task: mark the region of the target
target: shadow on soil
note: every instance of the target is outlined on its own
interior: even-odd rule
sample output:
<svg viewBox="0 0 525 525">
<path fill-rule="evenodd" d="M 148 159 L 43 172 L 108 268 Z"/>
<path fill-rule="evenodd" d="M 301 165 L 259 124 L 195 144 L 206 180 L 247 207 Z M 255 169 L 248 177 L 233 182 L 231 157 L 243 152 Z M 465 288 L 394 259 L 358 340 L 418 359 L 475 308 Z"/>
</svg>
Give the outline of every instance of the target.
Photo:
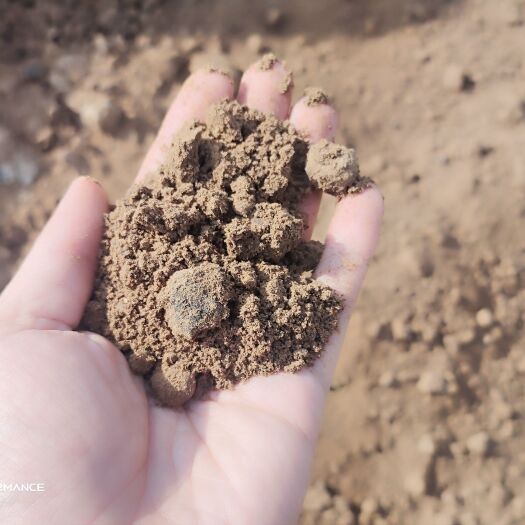
<svg viewBox="0 0 525 525">
<path fill-rule="evenodd" d="M 310 42 L 335 34 L 349 34 L 357 36 L 369 36 L 382 34 L 408 24 L 421 23 L 446 14 L 451 6 L 459 4 L 464 0 L 280 0 L 253 2 L 242 0 L 122 0 L 118 1 L 88 0 L 54 2 L 50 0 L 4 0 L 0 5 L 0 60 L 11 61 L 40 55 L 46 41 L 66 47 L 88 41 L 97 33 L 109 35 L 119 34 L 126 40 L 132 40 L 141 33 L 155 38 L 167 34 L 213 34 L 223 37 L 242 38 L 252 33 L 269 34 L 284 37 L 301 34 Z"/>
</svg>

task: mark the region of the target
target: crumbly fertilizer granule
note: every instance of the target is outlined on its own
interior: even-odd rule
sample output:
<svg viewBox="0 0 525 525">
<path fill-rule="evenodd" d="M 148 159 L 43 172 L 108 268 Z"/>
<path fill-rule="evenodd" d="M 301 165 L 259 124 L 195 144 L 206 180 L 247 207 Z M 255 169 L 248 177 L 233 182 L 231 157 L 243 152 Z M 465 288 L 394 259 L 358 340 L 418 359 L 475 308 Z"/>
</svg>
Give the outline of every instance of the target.
<svg viewBox="0 0 525 525">
<path fill-rule="evenodd" d="M 81 326 L 106 336 L 126 354 L 132 371 L 143 376 L 160 404 L 177 407 L 193 398 L 201 398 L 212 389 L 228 388 L 253 376 L 297 371 L 314 363 L 336 326 L 343 301 L 329 287 L 314 280 L 311 275 L 323 251 L 318 242 L 302 240 L 306 223 L 297 206 L 305 193 L 313 187 L 346 193 L 359 183 L 355 158 L 340 160 L 328 143 L 316 155 L 308 154 L 308 145 L 290 125 L 232 102 L 222 102 L 212 109 L 205 123 L 192 123 L 176 136 L 162 165 L 143 185 L 137 185 L 108 212 L 95 287 Z M 334 172 L 346 177 L 342 182 L 330 182 L 323 162 L 332 163 Z M 308 166 L 315 166 L 311 174 L 313 183 L 307 178 Z"/>
</svg>

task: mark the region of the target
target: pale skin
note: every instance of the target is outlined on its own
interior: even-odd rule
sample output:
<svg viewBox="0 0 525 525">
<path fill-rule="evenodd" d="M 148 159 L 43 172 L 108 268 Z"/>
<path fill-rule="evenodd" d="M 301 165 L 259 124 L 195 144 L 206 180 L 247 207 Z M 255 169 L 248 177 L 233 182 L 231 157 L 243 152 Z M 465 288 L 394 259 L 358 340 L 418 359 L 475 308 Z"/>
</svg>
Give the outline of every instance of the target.
<svg viewBox="0 0 525 525">
<path fill-rule="evenodd" d="M 207 400 L 188 403 L 182 411 L 157 407 L 145 394 L 142 379 L 132 375 L 121 352 L 100 336 L 75 331 L 92 288 L 107 199 L 102 188 L 90 178 L 80 178 L 73 182 L 13 280 L 0 297 L 0 483 L 45 483 L 45 492 L 0 492 L 0 523 L 18 524 L 205 525 L 293 525 L 297 519 L 308 482 L 310 466 L 320 424 L 325 398 L 341 347 L 346 327 L 379 235 L 384 200 L 375 186 L 356 196 L 349 196 L 339 202 L 329 230 L 324 254 L 316 277 L 337 290 L 347 301 L 337 329 L 317 365 L 298 373 L 255 378 L 229 391 L 216 392 Z M 292 91 L 282 95 L 279 88 L 286 71 L 279 62 L 271 71 L 260 71 L 254 64 L 244 73 L 238 97 L 242 103 L 289 120 L 312 141 L 334 137 L 337 119 L 334 109 L 327 105 L 309 107 L 302 98 L 290 110 Z M 183 85 L 138 173 L 139 180 L 154 169 L 162 159 L 163 146 L 188 119 L 203 118 L 209 105 L 234 94 L 230 80 L 220 73 L 201 71 L 191 76 Z M 314 222 L 319 195 L 311 195 L 303 206 Z"/>
</svg>

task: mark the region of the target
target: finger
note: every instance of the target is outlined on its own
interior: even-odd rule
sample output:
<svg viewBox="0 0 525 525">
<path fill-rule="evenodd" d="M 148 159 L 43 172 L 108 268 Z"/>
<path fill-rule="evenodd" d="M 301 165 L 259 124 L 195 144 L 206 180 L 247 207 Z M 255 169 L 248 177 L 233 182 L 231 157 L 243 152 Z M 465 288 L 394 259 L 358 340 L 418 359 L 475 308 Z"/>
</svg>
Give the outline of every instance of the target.
<svg viewBox="0 0 525 525">
<path fill-rule="evenodd" d="M 338 329 L 332 336 L 322 357 L 315 366 L 317 373 L 321 374 L 323 383 L 327 386 L 330 382 L 343 341 L 352 309 L 356 301 L 367 270 L 368 261 L 374 252 L 378 241 L 383 213 L 383 197 L 375 186 L 360 194 L 347 196 L 338 205 L 328 231 L 323 255 L 315 276 L 334 290 L 344 299 L 345 305 L 344 309 L 340 316 Z"/>
<path fill-rule="evenodd" d="M 337 129 L 337 114 L 335 109 L 325 101 L 313 104 L 309 103 L 307 97 L 302 97 L 295 105 L 292 110 L 290 117 L 290 121 L 294 126 L 298 132 L 302 135 L 312 144 L 322 139 L 333 140 Z M 308 227 L 304 235 L 307 240 L 311 237 L 320 205 L 322 192 L 318 191 L 314 191 L 307 194 L 300 207 L 301 211 L 306 215 Z"/>
<path fill-rule="evenodd" d="M 184 83 L 164 118 L 158 133 L 143 162 L 136 178 L 136 182 L 140 182 L 149 173 L 155 170 L 162 163 L 164 156 L 164 149 L 171 141 L 174 135 L 188 122 L 194 119 L 203 121 L 210 106 L 224 99 L 233 97 L 233 83 L 230 77 L 221 72 L 201 70 L 191 75 Z"/>
<path fill-rule="evenodd" d="M 299 132 L 307 139 L 309 143 L 315 143 L 322 139 L 333 140 L 337 129 L 338 120 L 336 110 L 327 102 L 313 103 L 309 103 L 307 97 L 303 97 L 293 107 L 290 117 L 290 121 Z"/>
<path fill-rule="evenodd" d="M 306 228 L 303 234 L 303 238 L 306 240 L 310 240 L 312 236 L 321 202 L 322 192 L 318 190 L 314 190 L 307 192 L 299 205 L 299 209 L 306 221 Z"/>
<path fill-rule="evenodd" d="M 98 250 L 103 228 L 103 215 L 107 209 L 106 196 L 102 188 L 94 179 L 83 177 L 77 179 L 72 183 L 17 273 L 0 297 L 0 322 L 11 330 L 31 328 L 40 329 L 72 329 L 78 324 L 91 291 L 97 263 Z"/>
<path fill-rule="evenodd" d="M 250 66 L 242 76 L 239 88 L 238 99 L 241 104 L 268 114 L 272 114 L 280 119 L 285 119 L 289 113 L 291 102 L 293 83 L 291 74 L 280 61 L 276 59 L 274 55 L 265 55 L 261 60 Z"/>
</svg>

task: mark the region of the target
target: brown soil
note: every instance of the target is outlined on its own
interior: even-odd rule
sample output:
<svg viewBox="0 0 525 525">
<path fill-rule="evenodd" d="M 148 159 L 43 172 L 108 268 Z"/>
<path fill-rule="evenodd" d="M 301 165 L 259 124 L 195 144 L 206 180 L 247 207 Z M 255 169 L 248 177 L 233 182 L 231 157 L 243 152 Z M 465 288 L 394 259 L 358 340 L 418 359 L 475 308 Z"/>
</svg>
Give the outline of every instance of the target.
<svg viewBox="0 0 525 525">
<path fill-rule="evenodd" d="M 301 520 L 302 525 L 496 525 L 522 525 L 525 521 L 525 397 L 524 324 L 525 240 L 523 234 L 525 179 L 525 64 L 523 58 L 523 0 L 275 0 L 269 10 L 266 2 L 230 2 L 83 1 L 71 2 L 0 2 L 0 163 L 10 160 L 14 153 L 37 159 L 41 175 L 30 185 L 0 184 L 0 286 L 6 282 L 67 185 L 79 173 L 98 177 L 114 199 L 125 194 L 169 104 L 189 71 L 209 65 L 236 75 L 270 50 L 285 59 L 295 74 L 294 101 L 307 85 L 322 85 L 340 112 L 338 142 L 358 147 L 362 174 L 377 180 L 385 196 L 386 214 L 381 242 L 354 314 L 328 402 L 309 491 Z M 335 202 L 325 197 L 316 234 L 321 240 Z"/>
<path fill-rule="evenodd" d="M 324 92 L 322 88 L 318 87 L 309 87 L 304 90 L 304 95 L 306 98 L 306 104 L 309 106 L 315 106 L 323 104 L 331 104 L 328 95 Z"/>
<path fill-rule="evenodd" d="M 263 55 L 258 64 L 260 69 L 264 71 L 269 70 L 273 68 L 277 61 L 277 56 L 273 53 L 268 53 L 264 55 Z"/>
<path fill-rule="evenodd" d="M 355 150 L 322 139 L 309 148 L 305 170 L 314 187 L 338 198 L 348 193 L 354 193 L 359 192 L 371 185 L 371 180 L 360 176 L 360 171 Z"/>
<path fill-rule="evenodd" d="M 193 123 L 176 136 L 166 155 L 166 161 L 145 185 L 135 186 L 107 216 L 97 281 L 81 327 L 105 335 L 125 353 L 134 372 L 145 376 L 159 402 L 175 407 L 195 397 L 203 397 L 211 388 L 226 388 L 255 375 L 266 375 L 281 371 L 295 372 L 313 363 L 337 324 L 337 316 L 343 305 L 334 292 L 311 277 L 321 251 L 319 242 L 302 240 L 307 224 L 297 209 L 299 202 L 312 185 L 342 196 L 360 183 L 353 150 L 322 142 L 322 151 L 329 150 L 332 154 L 319 155 L 317 146 L 310 147 L 287 123 L 226 101 L 211 109 L 206 124 Z"/>
</svg>

